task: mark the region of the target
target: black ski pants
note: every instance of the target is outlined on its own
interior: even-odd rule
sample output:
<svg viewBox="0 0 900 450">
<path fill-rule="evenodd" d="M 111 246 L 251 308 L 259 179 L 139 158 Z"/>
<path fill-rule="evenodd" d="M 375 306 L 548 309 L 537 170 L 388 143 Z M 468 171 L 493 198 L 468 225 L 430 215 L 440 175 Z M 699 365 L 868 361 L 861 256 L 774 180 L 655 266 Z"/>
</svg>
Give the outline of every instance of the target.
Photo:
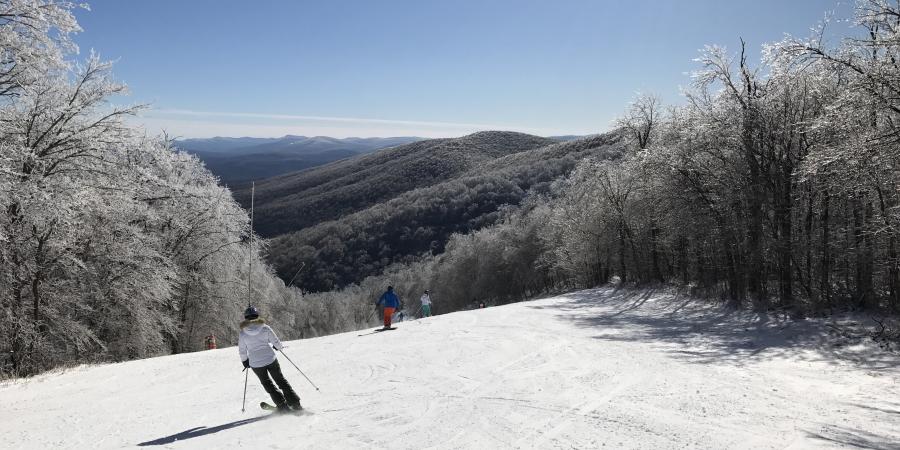
<svg viewBox="0 0 900 450">
<path fill-rule="evenodd" d="M 295 405 L 299 404 L 299 398 L 282 374 L 278 360 L 277 359 L 267 366 L 252 369 L 260 380 L 266 392 L 270 395 L 276 406 L 289 405 Z"/>
</svg>

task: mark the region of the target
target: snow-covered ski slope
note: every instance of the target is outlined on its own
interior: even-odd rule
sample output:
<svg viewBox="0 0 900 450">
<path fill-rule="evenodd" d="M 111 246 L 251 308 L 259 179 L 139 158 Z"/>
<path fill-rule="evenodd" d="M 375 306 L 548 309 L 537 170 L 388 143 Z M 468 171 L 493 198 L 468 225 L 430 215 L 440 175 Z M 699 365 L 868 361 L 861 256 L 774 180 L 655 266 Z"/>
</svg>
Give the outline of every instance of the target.
<svg viewBox="0 0 900 450">
<path fill-rule="evenodd" d="M 0 385 L 0 447 L 31 449 L 62 448 L 192 448 L 211 449 L 382 448 L 386 449 L 459 448 L 642 448 L 776 449 L 837 448 L 900 449 L 900 368 L 895 357 L 862 344 L 833 347 L 821 322 L 788 323 L 690 301 L 672 291 L 633 291 L 604 288 L 536 301 L 451 314 L 399 324 L 396 331 L 358 337 L 356 332 L 288 343 L 286 352 L 322 390 L 317 393 L 283 357 L 281 366 L 309 411 L 302 415 L 273 415 L 258 409 L 258 402 L 269 399 L 251 373 L 246 414 L 240 411 L 244 378 L 235 347 L 103 366 L 86 366 Z"/>
</svg>

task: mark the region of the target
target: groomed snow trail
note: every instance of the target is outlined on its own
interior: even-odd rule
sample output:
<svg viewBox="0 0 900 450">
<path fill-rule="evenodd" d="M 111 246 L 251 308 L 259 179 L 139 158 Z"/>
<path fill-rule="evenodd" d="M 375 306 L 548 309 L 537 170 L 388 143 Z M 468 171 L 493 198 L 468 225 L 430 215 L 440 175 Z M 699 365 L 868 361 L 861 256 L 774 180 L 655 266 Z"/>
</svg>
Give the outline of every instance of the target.
<svg viewBox="0 0 900 450">
<path fill-rule="evenodd" d="M 322 390 L 317 393 L 287 361 L 280 357 L 283 370 L 309 411 L 299 416 L 273 416 L 258 409 L 258 402 L 270 400 L 251 373 L 246 414 L 240 411 L 244 378 L 235 347 L 117 364 L 83 367 L 0 385 L 0 448 L 213 448 L 286 449 L 302 448 L 479 449 L 509 448 L 776 449 L 837 448 L 900 449 L 900 368 L 896 357 L 861 345 L 849 348 L 831 346 L 820 321 L 792 323 L 689 301 L 673 291 L 633 291 L 602 288 L 547 299 L 440 316 L 398 324 L 398 330 L 359 337 L 357 332 L 287 343 L 286 352 Z"/>
</svg>

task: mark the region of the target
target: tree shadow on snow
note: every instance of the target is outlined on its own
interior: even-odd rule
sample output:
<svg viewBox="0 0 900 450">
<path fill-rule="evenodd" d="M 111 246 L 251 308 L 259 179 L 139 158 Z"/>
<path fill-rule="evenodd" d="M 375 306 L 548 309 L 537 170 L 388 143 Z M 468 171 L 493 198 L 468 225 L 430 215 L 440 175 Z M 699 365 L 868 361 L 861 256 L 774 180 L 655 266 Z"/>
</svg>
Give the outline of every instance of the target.
<svg viewBox="0 0 900 450">
<path fill-rule="evenodd" d="M 578 326 L 598 331 L 595 339 L 625 342 L 652 342 L 666 346 L 669 354 L 690 362 L 742 365 L 757 358 L 769 358 L 785 355 L 796 359 L 825 361 L 835 364 L 849 362 L 873 371 L 899 367 L 900 355 L 874 349 L 869 345 L 854 345 L 864 343 L 863 336 L 855 340 L 841 339 L 822 319 L 792 320 L 780 315 L 733 309 L 720 304 L 693 298 L 673 288 L 637 289 L 606 287 L 576 292 L 562 296 L 567 302 L 529 306 L 536 309 L 552 310 L 559 318 L 574 321 Z"/>
<path fill-rule="evenodd" d="M 851 406 L 869 410 L 884 414 L 900 415 L 900 409 L 888 409 L 891 408 L 900 408 L 900 406 L 892 403 L 886 403 L 886 407 L 881 407 L 869 405 L 860 404 L 856 403 L 847 403 Z"/>
<path fill-rule="evenodd" d="M 137 444 L 139 446 L 166 445 L 177 441 L 181 441 L 206 435 L 263 420 L 273 416 L 269 415 L 264 415 L 258 417 L 240 420 L 208 428 L 206 427 L 195 427 L 176 434 Z"/>
<path fill-rule="evenodd" d="M 898 446 L 895 440 L 863 431 L 839 427 L 828 427 L 817 433 L 808 431 L 807 434 L 812 438 L 842 445 L 865 449 L 878 450 L 896 450 Z"/>
</svg>

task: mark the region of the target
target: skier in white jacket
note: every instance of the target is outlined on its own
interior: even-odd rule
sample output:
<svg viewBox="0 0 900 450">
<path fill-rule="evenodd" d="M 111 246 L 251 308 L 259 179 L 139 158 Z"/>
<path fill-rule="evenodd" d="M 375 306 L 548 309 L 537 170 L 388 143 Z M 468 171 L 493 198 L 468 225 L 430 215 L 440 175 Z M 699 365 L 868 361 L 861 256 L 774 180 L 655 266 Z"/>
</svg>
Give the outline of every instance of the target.
<svg viewBox="0 0 900 450">
<path fill-rule="evenodd" d="M 429 291 L 425 290 L 423 295 L 421 296 L 420 301 L 422 309 L 422 317 L 431 317 L 431 306 L 432 302 L 430 296 Z"/>
<path fill-rule="evenodd" d="M 281 372 L 274 350 L 282 350 L 282 344 L 273 330 L 259 316 L 258 310 L 251 305 L 244 313 L 245 320 L 240 325 L 241 329 L 238 342 L 239 354 L 245 369 L 250 368 L 259 378 L 265 390 L 271 397 L 279 411 L 283 412 L 302 409 L 299 398 Z"/>
</svg>

